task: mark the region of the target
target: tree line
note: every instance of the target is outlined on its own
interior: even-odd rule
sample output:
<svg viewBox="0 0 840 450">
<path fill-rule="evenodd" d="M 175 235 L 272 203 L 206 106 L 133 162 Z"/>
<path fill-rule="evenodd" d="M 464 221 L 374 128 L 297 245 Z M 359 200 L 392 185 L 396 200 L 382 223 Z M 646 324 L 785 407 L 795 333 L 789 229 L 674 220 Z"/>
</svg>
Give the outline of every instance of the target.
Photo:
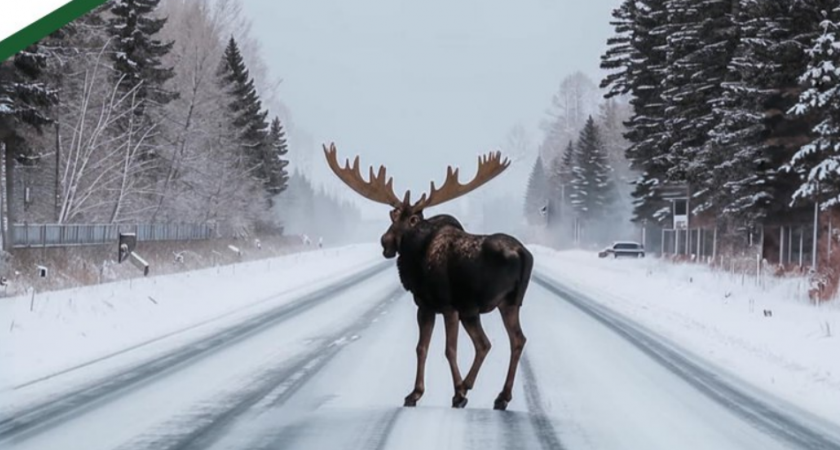
<svg viewBox="0 0 840 450">
<path fill-rule="evenodd" d="M 280 230 L 283 214 L 277 203 L 289 185 L 287 136 L 278 106 L 276 115 L 269 112 L 266 102 L 277 105 L 276 84 L 270 79 L 238 0 L 112 0 L 2 63 L 0 67 L 0 134 L 6 179 L 3 200 L 5 223 L 32 221 L 67 223 L 170 221 L 211 223 L 236 234 L 257 228 Z M 325 198 L 322 203 L 340 208 L 340 202 Z"/>
<path fill-rule="evenodd" d="M 618 99 L 599 100 L 601 95 L 595 83 L 584 74 L 577 72 L 563 79 L 552 101 L 552 106 L 543 125 L 544 137 L 530 175 L 526 191 L 524 216 L 530 225 L 549 228 L 555 244 L 566 244 L 577 235 L 575 230 L 587 229 L 587 240 L 598 241 L 613 239 L 621 232 L 622 222 L 629 222 L 629 212 L 626 206 L 630 200 L 629 182 L 635 177 L 624 155 L 625 142 L 623 122 L 629 117 L 629 105 Z"/>
<path fill-rule="evenodd" d="M 668 215 L 669 204 L 663 196 L 663 186 L 684 185 L 690 194 L 691 213 L 702 222 L 741 224 L 781 224 L 809 220 L 815 203 L 826 209 L 840 205 L 840 41 L 840 8 L 835 0 L 626 0 L 612 13 L 615 32 L 600 65 L 611 72 L 601 83 L 609 98 L 628 97 L 632 109 L 626 123 L 626 155 L 638 175 L 632 194 L 634 201 L 633 220 L 660 224 Z"/>
<path fill-rule="evenodd" d="M 298 171 L 294 171 L 290 176 L 287 192 L 279 198 L 275 208 L 285 214 L 284 226 L 287 232 L 291 234 L 309 236 L 313 242 L 322 237 L 328 245 L 338 242 L 354 242 L 357 237 L 357 232 L 362 220 L 361 213 L 357 207 L 348 201 L 340 199 L 326 192 L 322 188 L 316 189 L 308 178 Z"/>
</svg>

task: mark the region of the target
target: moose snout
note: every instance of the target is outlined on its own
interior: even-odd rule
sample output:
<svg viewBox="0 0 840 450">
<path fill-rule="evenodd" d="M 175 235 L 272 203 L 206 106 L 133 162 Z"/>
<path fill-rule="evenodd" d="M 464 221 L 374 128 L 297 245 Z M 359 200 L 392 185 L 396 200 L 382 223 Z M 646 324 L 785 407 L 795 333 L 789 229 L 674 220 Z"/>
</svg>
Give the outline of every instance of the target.
<svg viewBox="0 0 840 450">
<path fill-rule="evenodd" d="M 390 234 L 384 234 L 381 239 L 381 244 L 383 248 L 383 256 L 388 259 L 395 258 L 397 251 L 396 239 Z"/>
</svg>

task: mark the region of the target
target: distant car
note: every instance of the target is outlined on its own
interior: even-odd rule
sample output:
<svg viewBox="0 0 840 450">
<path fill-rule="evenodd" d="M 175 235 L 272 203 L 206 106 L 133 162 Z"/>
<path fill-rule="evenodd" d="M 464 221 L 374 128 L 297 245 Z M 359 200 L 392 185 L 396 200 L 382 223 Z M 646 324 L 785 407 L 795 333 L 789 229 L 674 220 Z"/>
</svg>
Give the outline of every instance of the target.
<svg viewBox="0 0 840 450">
<path fill-rule="evenodd" d="M 615 258 L 624 257 L 643 258 L 645 254 L 644 246 L 639 243 L 635 242 L 616 242 L 611 246 L 606 248 L 599 252 L 598 257 L 603 258 L 609 257 L 611 256 Z"/>
</svg>

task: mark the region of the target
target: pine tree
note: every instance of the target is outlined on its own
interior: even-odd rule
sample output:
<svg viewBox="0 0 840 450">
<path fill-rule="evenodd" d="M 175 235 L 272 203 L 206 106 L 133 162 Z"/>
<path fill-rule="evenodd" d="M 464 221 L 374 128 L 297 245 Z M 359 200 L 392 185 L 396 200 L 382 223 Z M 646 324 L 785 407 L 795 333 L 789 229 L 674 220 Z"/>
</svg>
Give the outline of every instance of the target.
<svg viewBox="0 0 840 450">
<path fill-rule="evenodd" d="M 571 216 L 569 195 L 571 191 L 571 182 L 573 178 L 573 170 L 574 146 L 573 140 L 569 142 L 564 152 L 555 155 L 551 162 L 550 169 L 548 173 L 549 197 L 549 207 L 551 210 L 551 221 L 557 224 L 562 221 Z"/>
<path fill-rule="evenodd" d="M 559 199 L 561 192 L 561 186 L 570 184 L 571 178 L 571 169 L 570 160 L 568 155 L 570 146 L 573 149 L 573 142 L 570 141 L 565 151 L 558 151 L 553 153 L 546 175 L 551 198 Z"/>
<path fill-rule="evenodd" d="M 819 33 L 820 12 L 830 5 L 831 0 L 807 0 L 799 2 L 774 1 L 744 2 L 736 20 L 739 28 L 739 41 L 724 85 L 724 92 L 716 107 L 716 122 L 705 152 L 710 156 L 706 162 L 707 181 L 704 186 L 711 194 L 707 205 L 700 204 L 701 208 L 709 209 L 725 218 L 745 223 L 806 213 L 789 210 L 789 200 L 797 186 L 797 176 L 780 170 L 807 138 L 809 126 L 807 117 L 787 113 L 796 104 L 796 93 L 801 89 L 799 78 L 807 66 L 806 47 Z"/>
<path fill-rule="evenodd" d="M 575 153 L 575 163 L 573 168 L 572 191 L 570 197 L 571 203 L 582 220 L 593 220 L 603 218 L 609 215 L 609 211 L 616 201 L 616 193 L 615 186 L 600 132 L 591 115 L 580 135 Z"/>
<path fill-rule="evenodd" d="M 635 52 L 633 41 L 636 25 L 638 0 L 624 0 L 622 4 L 612 12 L 613 20 L 609 23 L 615 28 L 615 35 L 607 40 L 608 49 L 601 57 L 601 68 L 611 72 L 601 81 L 600 88 L 610 88 L 605 97 L 609 98 L 633 92 L 633 75 L 632 71 L 633 65 L 632 56 Z"/>
<path fill-rule="evenodd" d="M 267 139 L 267 143 L 264 147 L 266 151 L 263 162 L 266 168 L 266 177 L 264 181 L 265 188 L 270 195 L 275 196 L 284 191 L 288 187 L 289 176 L 286 169 L 289 163 L 288 160 L 284 159 L 288 152 L 287 142 L 285 136 L 285 132 L 280 121 L 279 117 L 275 117 L 271 124 Z"/>
<path fill-rule="evenodd" d="M 669 155 L 671 162 L 669 181 L 686 182 L 693 186 L 700 185 L 707 179 L 709 154 L 703 151 L 710 131 L 716 123 L 713 107 L 714 102 L 723 95 L 723 83 L 737 43 L 737 29 L 733 15 L 733 8 L 738 0 L 668 0 L 667 7 L 670 32 L 667 41 L 667 53 L 668 67 L 663 98 L 666 102 L 665 123 L 670 139 Z M 701 189 L 692 188 L 693 195 L 701 195 Z"/>
<path fill-rule="evenodd" d="M 616 37 L 610 41 L 610 48 L 602 59 L 602 67 L 616 72 L 603 80 L 602 87 L 609 88 L 608 96 L 630 94 L 633 112 L 627 123 L 627 130 L 624 136 L 630 142 L 625 154 L 632 168 L 640 174 L 633 191 L 634 203 L 634 221 L 661 221 L 668 210 L 668 203 L 662 200 L 657 190 L 658 186 L 666 182 L 672 163 L 669 157 L 669 139 L 664 126 L 666 115 L 662 92 L 667 64 L 665 50 L 667 46 L 666 38 L 669 26 L 665 0 L 626 0 L 614 14 L 616 31 Z"/>
<path fill-rule="evenodd" d="M 801 176 L 802 183 L 793 195 L 794 200 L 818 200 L 823 208 L 840 205 L 840 6 L 826 14 L 820 25 L 822 32 L 815 40 L 812 48 L 808 51 L 809 61 L 807 68 L 799 80 L 808 88 L 802 92 L 794 111 L 797 115 L 817 117 L 819 122 L 813 129 L 815 139 L 799 149 L 786 168 Z"/>
<path fill-rule="evenodd" d="M 16 124 L 22 124 L 31 126 L 38 130 L 42 127 L 52 122 L 45 109 L 55 104 L 57 97 L 56 91 L 45 84 L 41 79 L 46 67 L 46 56 L 40 52 L 37 45 L 33 45 L 15 55 L 12 59 L 0 63 L 0 138 L 4 138 L 15 134 Z"/>
<path fill-rule="evenodd" d="M 566 185 L 570 185 L 573 179 L 574 175 L 573 171 L 575 162 L 575 142 L 570 140 L 563 153 L 560 163 L 559 176 L 561 181 Z"/>
<path fill-rule="evenodd" d="M 265 163 L 266 146 L 268 131 L 268 124 L 266 120 L 268 112 L 262 110 L 262 105 L 256 90 L 254 81 L 251 77 L 235 40 L 231 37 L 225 51 L 219 71 L 219 75 L 222 84 L 230 98 L 228 109 L 232 117 L 232 125 L 237 131 L 236 139 L 239 143 L 239 166 L 251 171 L 253 178 L 261 183 L 270 183 L 268 174 L 270 170 Z"/>
<path fill-rule="evenodd" d="M 629 109 L 627 104 L 621 103 L 616 99 L 611 97 L 606 99 L 601 105 L 600 112 L 597 122 L 602 133 L 602 137 L 606 150 L 610 164 L 614 171 L 615 181 L 627 185 L 631 178 L 629 163 L 625 155 L 625 151 L 629 144 L 623 135 L 627 130 L 623 122 L 629 118 Z M 629 191 L 626 196 L 629 198 Z"/>
<path fill-rule="evenodd" d="M 49 87 L 41 80 L 46 66 L 46 56 L 40 52 L 37 45 L 33 45 L 13 56 L 11 60 L 0 62 L 0 145 L 4 154 L 6 176 L 5 199 L 10 202 L 14 197 L 14 162 L 32 154 L 19 125 L 26 125 L 40 132 L 43 126 L 53 122 L 47 112 L 48 108 L 57 102 L 57 92 Z M 15 222 L 14 208 L 9 204 L 5 204 L 5 221 L 10 224 Z M 3 247 L 8 245 L 7 236 L 3 236 Z"/>
<path fill-rule="evenodd" d="M 107 32 L 112 38 L 113 51 L 112 56 L 116 78 L 123 93 L 135 91 L 138 101 L 148 100 L 160 105 L 165 104 L 177 97 L 177 93 L 164 89 L 164 83 L 174 76 L 174 69 L 162 67 L 161 58 L 171 50 L 173 43 L 157 41 L 154 37 L 163 27 L 167 19 L 154 17 L 154 12 L 157 8 L 160 0 L 112 0 L 110 4 L 110 13 L 114 16 L 108 20 Z M 137 115 L 145 115 L 145 105 L 137 109 Z"/>
<path fill-rule="evenodd" d="M 538 156 L 530 175 L 526 192 L 524 216 L 531 225 L 544 223 L 541 215 L 548 202 L 548 181 L 543 163 L 542 158 Z"/>
</svg>

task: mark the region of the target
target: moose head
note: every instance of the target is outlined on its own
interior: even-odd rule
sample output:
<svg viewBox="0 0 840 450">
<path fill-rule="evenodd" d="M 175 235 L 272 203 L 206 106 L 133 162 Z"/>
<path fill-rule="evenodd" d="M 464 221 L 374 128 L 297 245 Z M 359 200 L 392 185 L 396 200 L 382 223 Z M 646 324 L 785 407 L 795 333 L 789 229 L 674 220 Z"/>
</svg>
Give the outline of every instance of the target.
<svg viewBox="0 0 840 450">
<path fill-rule="evenodd" d="M 462 196 L 476 189 L 502 173 L 511 164 L 507 158 L 503 160 L 500 152 L 491 153 L 478 157 L 478 170 L 475 177 L 469 183 L 461 184 L 458 179 L 459 169 L 448 166 L 446 178 L 442 186 L 438 189 L 432 180 L 428 196 L 425 192 L 416 202 L 412 203 L 410 190 L 406 191 L 402 201 L 398 198 L 393 189 L 393 177 L 388 177 L 386 182 L 386 168 L 381 165 L 377 173 L 370 167 L 369 180 L 364 180 L 360 172 L 358 155 L 351 166 L 348 158 L 343 167 L 338 163 L 336 146 L 332 143 L 328 149 L 325 144 L 323 147 L 328 164 L 336 176 L 361 196 L 373 201 L 391 206 L 390 218 L 392 223 L 381 239 L 383 254 L 387 259 L 395 257 L 400 247 L 402 237 L 424 221 L 423 213 L 426 208 L 435 206 Z"/>
</svg>

